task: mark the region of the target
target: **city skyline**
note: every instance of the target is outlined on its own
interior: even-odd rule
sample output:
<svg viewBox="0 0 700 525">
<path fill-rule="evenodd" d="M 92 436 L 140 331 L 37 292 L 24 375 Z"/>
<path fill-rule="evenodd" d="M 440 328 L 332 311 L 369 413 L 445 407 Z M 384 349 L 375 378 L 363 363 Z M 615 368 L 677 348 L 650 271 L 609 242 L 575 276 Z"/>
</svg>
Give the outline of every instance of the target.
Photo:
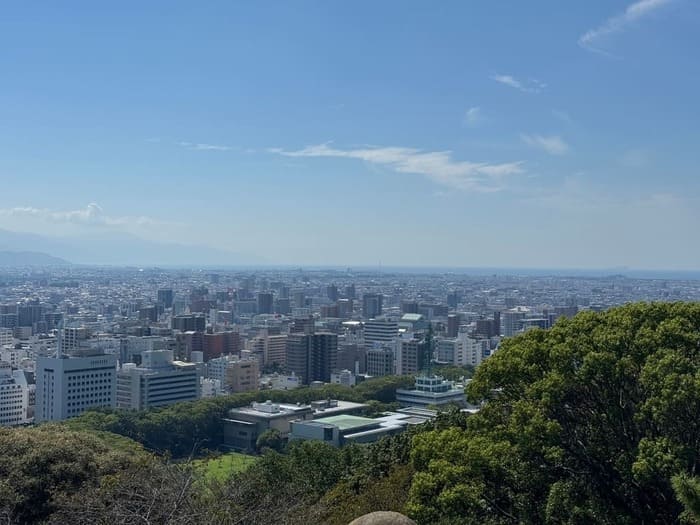
<svg viewBox="0 0 700 525">
<path fill-rule="evenodd" d="M 699 270 L 700 246 L 691 242 L 700 219 L 695 157 L 700 77 L 694 55 L 700 7 L 686 0 L 640 0 L 580 4 L 508 5 L 508 15 L 488 4 L 398 2 L 338 4 L 316 3 L 264 5 L 215 3 L 206 10 L 182 3 L 120 4 L 119 9 L 73 1 L 72 7 L 9 5 L 0 25 L 4 78 L 0 93 L 0 174 L 4 181 L 0 229 L 42 236 L 34 249 L 78 263 L 159 264 L 452 267 Z M 0 235 L 0 250 L 23 249 L 17 235 Z M 49 248 L 60 245 L 79 256 L 76 261 Z"/>
</svg>

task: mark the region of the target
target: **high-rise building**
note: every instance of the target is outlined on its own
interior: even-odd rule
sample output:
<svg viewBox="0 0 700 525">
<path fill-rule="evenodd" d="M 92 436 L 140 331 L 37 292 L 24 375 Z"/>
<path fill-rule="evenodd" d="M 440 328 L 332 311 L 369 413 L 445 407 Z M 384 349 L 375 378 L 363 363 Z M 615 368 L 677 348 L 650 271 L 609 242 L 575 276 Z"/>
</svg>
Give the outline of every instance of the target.
<svg viewBox="0 0 700 525">
<path fill-rule="evenodd" d="M 269 292 L 261 292 L 257 294 L 257 314 L 272 314 L 274 301 L 273 294 Z"/>
<path fill-rule="evenodd" d="M 345 298 L 352 299 L 354 300 L 356 297 L 356 291 L 355 286 L 354 284 L 350 284 L 345 287 L 345 291 L 344 292 Z"/>
<path fill-rule="evenodd" d="M 336 365 L 338 369 L 347 369 L 352 371 L 356 374 L 362 374 L 366 372 L 366 357 L 365 346 L 361 344 L 344 342 L 343 343 L 339 343 L 337 361 Z"/>
<path fill-rule="evenodd" d="M 166 308 L 171 308 L 173 305 L 174 294 L 172 289 L 159 289 L 157 292 L 157 302 L 161 304 Z"/>
<path fill-rule="evenodd" d="M 401 302 L 401 312 L 404 314 L 417 314 L 418 312 L 419 305 L 417 301 L 405 300 Z"/>
<path fill-rule="evenodd" d="M 225 331 L 227 332 L 205 333 L 202 334 L 202 347 L 203 357 L 205 362 L 211 359 L 222 355 L 233 354 L 240 354 L 243 346 L 242 340 L 240 334 L 235 331 Z"/>
<path fill-rule="evenodd" d="M 338 313 L 338 317 L 343 318 L 341 319 L 346 319 L 352 316 L 353 312 L 353 299 L 340 299 L 337 301 Z"/>
<path fill-rule="evenodd" d="M 286 356 L 287 368 L 302 378 L 304 385 L 315 381 L 329 382 L 330 378 L 330 373 L 337 368 L 338 335 L 327 332 L 312 334 L 298 332 L 290 333 L 287 339 Z"/>
<path fill-rule="evenodd" d="M 25 374 L 22 370 L 13 370 L 9 362 L 0 361 L 0 426 L 15 426 L 29 423 L 31 420 L 29 416 L 29 388 Z"/>
<path fill-rule="evenodd" d="M 460 320 L 460 316 L 456 314 L 449 314 L 447 317 L 447 337 L 452 338 L 457 337 L 459 328 Z"/>
<path fill-rule="evenodd" d="M 395 358 L 394 347 L 378 344 L 373 347 L 366 350 L 366 373 L 371 376 L 382 376 L 393 375 L 395 372 Z"/>
<path fill-rule="evenodd" d="M 458 304 L 460 300 L 460 295 L 456 292 L 450 292 L 447 296 L 447 306 L 450 308 L 457 308 Z"/>
<path fill-rule="evenodd" d="M 206 328 L 206 317 L 202 314 L 190 314 L 188 315 L 179 315 L 172 317 L 171 323 L 171 327 L 173 330 L 177 330 L 181 332 L 193 331 L 204 332 Z"/>
<path fill-rule="evenodd" d="M 523 307 L 517 307 L 505 311 L 501 313 L 501 334 L 505 337 L 510 337 L 521 331 L 521 322 L 526 316 L 529 310 Z"/>
<path fill-rule="evenodd" d="M 363 329 L 364 339 L 366 347 L 369 348 L 373 347 L 374 343 L 386 343 L 391 342 L 394 338 L 398 337 L 399 331 L 398 323 L 397 322 L 380 319 L 372 319 L 364 322 Z"/>
<path fill-rule="evenodd" d="M 61 329 L 61 336 L 58 343 L 60 346 L 60 352 L 65 355 L 74 356 L 84 356 L 92 353 L 87 341 L 88 341 L 89 333 L 87 327 L 67 327 Z"/>
<path fill-rule="evenodd" d="M 281 314 L 283 315 L 287 315 L 291 313 L 291 302 L 289 298 L 279 298 L 275 300 L 275 313 Z"/>
<path fill-rule="evenodd" d="M 382 314 L 382 309 L 383 297 L 381 294 L 371 293 L 367 293 L 363 295 L 363 317 L 366 319 L 371 319 L 376 317 Z"/>
<path fill-rule="evenodd" d="M 169 350 L 154 350 L 143 352 L 141 366 L 131 363 L 125 363 L 117 375 L 116 404 L 118 408 L 143 410 L 153 407 L 168 405 L 183 401 L 196 400 L 199 396 L 199 375 L 196 363 L 187 363 L 173 360 L 173 353 Z"/>
<path fill-rule="evenodd" d="M 18 326 L 23 326 L 32 327 L 36 323 L 41 322 L 44 309 L 40 304 L 23 304 L 18 306 L 17 310 L 18 318 Z"/>
<path fill-rule="evenodd" d="M 36 422 L 49 421 L 59 421 L 79 415 L 88 409 L 102 407 L 116 407 L 116 355 L 99 355 L 87 357 L 64 357 L 38 357 L 36 368 L 36 407 L 35 418 Z"/>
<path fill-rule="evenodd" d="M 313 335 L 313 340 L 312 349 L 309 367 L 310 376 L 310 381 L 317 381 L 330 382 L 330 373 L 337 368 L 338 335 L 328 332 L 320 332 Z"/>
<path fill-rule="evenodd" d="M 414 339 L 408 340 L 401 340 L 399 346 L 399 359 L 397 359 L 397 373 L 400 375 L 408 375 L 415 374 L 422 370 L 426 369 L 430 363 L 432 356 L 430 356 L 430 346 L 425 339 Z"/>
<path fill-rule="evenodd" d="M 265 359 L 264 363 L 272 365 L 276 364 L 283 367 L 286 365 L 286 346 L 287 334 L 277 334 L 275 335 L 267 335 L 265 338 Z"/>
<path fill-rule="evenodd" d="M 303 332 L 291 332 L 288 336 L 286 343 L 286 365 L 287 369 L 295 373 L 302 381 L 305 385 L 309 383 L 309 372 L 308 368 L 309 356 L 311 349 L 312 340 L 310 334 L 306 334 Z"/>
<path fill-rule="evenodd" d="M 339 297 L 338 289 L 336 285 L 329 285 L 326 289 L 326 294 L 329 300 L 333 302 L 337 301 Z"/>
</svg>

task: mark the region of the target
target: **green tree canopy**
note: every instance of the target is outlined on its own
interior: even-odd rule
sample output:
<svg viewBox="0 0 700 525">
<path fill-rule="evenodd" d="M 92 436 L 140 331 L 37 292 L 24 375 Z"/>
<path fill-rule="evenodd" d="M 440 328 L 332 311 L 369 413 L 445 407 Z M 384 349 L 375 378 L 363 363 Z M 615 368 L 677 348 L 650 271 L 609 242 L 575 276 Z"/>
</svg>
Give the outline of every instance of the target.
<svg viewBox="0 0 700 525">
<path fill-rule="evenodd" d="M 549 331 L 535 330 L 503 342 L 499 351 L 480 366 L 466 392 L 473 403 L 487 402 L 479 414 L 468 418 L 464 429 L 453 426 L 415 435 L 412 448 L 412 459 L 415 472 L 407 510 L 422 523 L 623 523 L 677 523 L 683 508 L 673 492 L 672 480 L 675 475 L 697 472 L 700 464 L 700 305 L 681 303 L 627 305 L 601 313 L 584 312 L 569 320 L 562 320 Z"/>
</svg>

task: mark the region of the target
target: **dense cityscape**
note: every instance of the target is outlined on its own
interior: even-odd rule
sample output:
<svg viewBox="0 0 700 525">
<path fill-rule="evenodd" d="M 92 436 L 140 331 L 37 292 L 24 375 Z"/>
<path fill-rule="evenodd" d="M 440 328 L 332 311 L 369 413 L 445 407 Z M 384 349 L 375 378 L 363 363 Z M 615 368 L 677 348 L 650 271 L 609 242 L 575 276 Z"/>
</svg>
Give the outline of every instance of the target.
<svg viewBox="0 0 700 525">
<path fill-rule="evenodd" d="M 533 328 L 548 329 L 561 317 L 570 317 L 583 310 L 601 311 L 633 301 L 699 301 L 700 281 L 631 278 L 621 275 L 586 277 L 452 273 L 294 269 L 222 270 L 90 267 L 70 267 L 5 269 L 0 277 L 0 369 L 2 373 L 0 425 L 9 426 L 63 420 L 99 407 L 142 410 L 200 398 L 269 389 L 283 390 L 334 383 L 352 386 L 370 377 L 396 375 L 417 377 L 416 385 L 397 394 L 400 406 L 428 409 L 454 403 L 465 407 L 464 385 L 432 374 L 442 366 L 475 367 L 499 350 L 500 341 Z M 256 433 L 244 443 L 228 443 L 234 449 L 253 451 Z"/>
</svg>

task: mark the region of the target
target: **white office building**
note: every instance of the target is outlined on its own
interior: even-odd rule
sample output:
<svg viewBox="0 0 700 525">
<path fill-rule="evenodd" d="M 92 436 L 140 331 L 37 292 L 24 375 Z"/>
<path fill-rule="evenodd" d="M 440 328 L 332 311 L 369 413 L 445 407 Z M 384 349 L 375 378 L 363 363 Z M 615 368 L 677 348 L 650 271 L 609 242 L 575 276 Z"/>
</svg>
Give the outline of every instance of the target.
<svg viewBox="0 0 700 525">
<path fill-rule="evenodd" d="M 199 376 L 197 364 L 173 360 L 173 352 L 169 350 L 153 350 L 143 352 L 141 366 L 131 363 L 125 363 L 117 375 L 117 381 L 116 402 L 117 408 L 142 410 L 152 407 L 168 405 L 179 402 L 194 400 L 199 397 Z"/>
<path fill-rule="evenodd" d="M 18 370 L 13 370 L 9 363 L 0 361 L 0 426 L 16 426 L 30 423 L 31 419 L 29 416 L 29 389 L 24 371 Z"/>
<path fill-rule="evenodd" d="M 36 375 L 36 407 L 35 418 L 37 422 L 48 421 L 59 421 L 79 415 L 88 409 L 102 407 L 116 407 L 116 357 L 112 355 L 97 355 L 86 357 L 41 357 L 37 360 Z"/>
</svg>

